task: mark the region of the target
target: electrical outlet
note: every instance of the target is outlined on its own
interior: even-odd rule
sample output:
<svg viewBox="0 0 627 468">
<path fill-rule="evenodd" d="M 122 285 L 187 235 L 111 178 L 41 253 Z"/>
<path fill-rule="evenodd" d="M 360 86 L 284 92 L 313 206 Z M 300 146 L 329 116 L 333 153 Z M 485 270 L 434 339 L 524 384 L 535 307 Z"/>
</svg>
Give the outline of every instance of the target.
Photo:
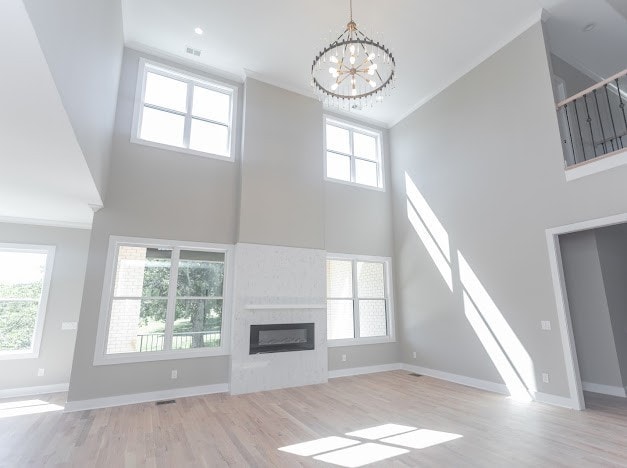
<svg viewBox="0 0 627 468">
<path fill-rule="evenodd" d="M 341 357 L 342 362 L 346 362 L 347 361 L 347 357 L 346 354 L 343 354 Z"/>
<path fill-rule="evenodd" d="M 178 375 L 177 370 L 172 370 L 171 373 L 171 379 L 177 379 Z"/>
<path fill-rule="evenodd" d="M 549 374 L 547 373 L 542 373 L 542 380 L 543 382 L 548 384 L 550 381 Z"/>
<path fill-rule="evenodd" d="M 547 320 L 548 321 L 541 321 L 541 329 L 543 330 L 550 331 L 551 329 L 551 322 Z"/>
<path fill-rule="evenodd" d="M 38 377 L 40 377 L 44 376 L 45 372 L 45 369 L 43 368 L 39 368 L 37 374 Z"/>
<path fill-rule="evenodd" d="M 412 355 L 414 360 L 415 359 L 417 358 L 417 352 L 415 351 L 413 351 Z"/>
</svg>

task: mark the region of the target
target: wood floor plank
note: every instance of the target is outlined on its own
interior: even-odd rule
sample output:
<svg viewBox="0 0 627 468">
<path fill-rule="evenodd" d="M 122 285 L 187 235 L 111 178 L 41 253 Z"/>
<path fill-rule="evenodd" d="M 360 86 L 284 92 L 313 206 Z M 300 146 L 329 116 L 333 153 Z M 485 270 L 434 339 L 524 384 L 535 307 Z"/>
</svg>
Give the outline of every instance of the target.
<svg viewBox="0 0 627 468">
<path fill-rule="evenodd" d="M 126 467 L 130 468 L 193 467 L 312 467 L 329 466 L 313 457 L 288 453 L 278 448 L 330 437 L 343 437 L 358 441 L 362 445 L 369 442 L 394 447 L 392 442 L 372 441 L 345 435 L 350 432 L 386 424 L 394 424 L 463 436 L 457 439 L 422 448 L 404 447 L 409 452 L 371 465 L 402 467 L 428 466 L 509 467 L 528 466 L 627 467 L 627 399 L 586 394 L 587 411 L 579 412 L 536 403 L 518 403 L 502 396 L 426 377 L 415 377 L 402 370 L 383 373 L 334 379 L 327 384 L 234 396 L 220 394 L 181 399 L 170 405 L 142 404 L 71 413 L 55 412 L 7 417 L 0 412 L 0 467 Z M 62 405 L 65 394 L 29 398 Z"/>
</svg>

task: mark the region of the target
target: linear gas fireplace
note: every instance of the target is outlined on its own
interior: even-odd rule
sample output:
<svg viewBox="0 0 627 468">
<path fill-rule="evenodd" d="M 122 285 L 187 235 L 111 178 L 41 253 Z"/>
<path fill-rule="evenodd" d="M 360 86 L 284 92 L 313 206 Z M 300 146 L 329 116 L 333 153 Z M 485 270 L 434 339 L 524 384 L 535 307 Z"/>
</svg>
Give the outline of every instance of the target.
<svg viewBox="0 0 627 468">
<path fill-rule="evenodd" d="M 315 348 L 314 323 L 293 323 L 289 324 L 275 324 L 251 325 L 250 330 L 250 347 L 249 354 L 254 354 L 312 350 Z"/>
</svg>

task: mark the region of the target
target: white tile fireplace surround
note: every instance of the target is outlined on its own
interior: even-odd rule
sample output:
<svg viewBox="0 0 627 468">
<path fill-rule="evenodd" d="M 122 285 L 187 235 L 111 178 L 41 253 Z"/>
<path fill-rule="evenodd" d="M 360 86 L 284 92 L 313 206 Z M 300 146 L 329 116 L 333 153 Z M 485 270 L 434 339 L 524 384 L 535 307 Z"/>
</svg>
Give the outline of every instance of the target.
<svg viewBox="0 0 627 468">
<path fill-rule="evenodd" d="M 250 244 L 237 244 L 235 255 L 235 291 L 232 326 L 232 340 L 230 390 L 232 394 L 239 394 L 327 382 L 328 366 L 326 335 L 326 251 L 320 250 Z M 314 323 L 315 349 L 311 350 L 249 355 L 250 325 L 285 324 L 289 323 Z"/>
</svg>

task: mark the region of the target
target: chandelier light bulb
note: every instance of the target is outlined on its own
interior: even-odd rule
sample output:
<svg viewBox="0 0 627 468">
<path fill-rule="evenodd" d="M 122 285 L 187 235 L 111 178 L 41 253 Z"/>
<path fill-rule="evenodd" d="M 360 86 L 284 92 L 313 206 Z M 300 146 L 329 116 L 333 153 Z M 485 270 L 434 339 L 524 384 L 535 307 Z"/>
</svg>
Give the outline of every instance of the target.
<svg viewBox="0 0 627 468">
<path fill-rule="evenodd" d="M 356 60 L 355 56 L 353 55 L 352 54 L 349 60 L 351 65 L 354 65 Z"/>
<path fill-rule="evenodd" d="M 329 69 L 328 70 L 331 75 L 333 75 L 337 73 L 337 69 L 334 67 L 329 67 Z"/>
<path fill-rule="evenodd" d="M 339 85 L 336 81 L 335 83 L 332 84 L 331 89 L 332 90 L 334 91 L 338 89 Z"/>
<path fill-rule="evenodd" d="M 370 80 L 369 83 L 372 88 L 375 88 L 377 84 L 376 81 L 372 80 Z"/>
<path fill-rule="evenodd" d="M 340 62 L 339 61 L 337 57 L 335 55 L 331 55 L 330 60 L 332 62 L 336 64 Z"/>
<path fill-rule="evenodd" d="M 353 87 L 351 92 L 352 96 L 356 96 L 357 95 L 357 91 L 356 88 Z"/>
<path fill-rule="evenodd" d="M 349 49 L 351 53 L 351 55 L 354 55 L 356 50 L 355 46 L 353 45 L 352 44 L 349 48 Z"/>
<path fill-rule="evenodd" d="M 376 54 L 374 53 L 370 53 L 368 57 L 368 60 L 372 62 L 376 57 Z"/>
</svg>

